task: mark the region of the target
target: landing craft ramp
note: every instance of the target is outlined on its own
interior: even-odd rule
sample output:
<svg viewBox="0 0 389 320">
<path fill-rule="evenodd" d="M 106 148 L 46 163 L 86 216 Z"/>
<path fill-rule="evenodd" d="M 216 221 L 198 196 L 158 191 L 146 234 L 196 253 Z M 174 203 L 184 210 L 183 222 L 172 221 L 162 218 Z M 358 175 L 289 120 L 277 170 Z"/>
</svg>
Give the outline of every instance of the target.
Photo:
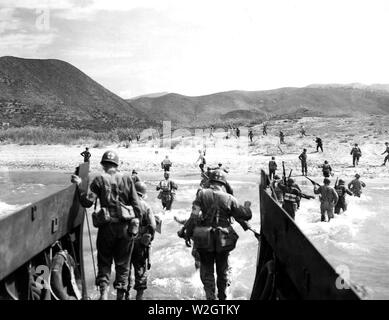
<svg viewBox="0 0 389 320">
<path fill-rule="evenodd" d="M 267 176 L 262 170 L 259 190 L 261 225 L 261 240 L 259 245 L 256 272 L 251 298 L 255 300 L 260 299 L 270 300 L 275 299 L 289 299 L 302 300 L 309 299 L 332 300 L 359 300 L 360 298 L 352 286 L 348 289 L 340 287 L 338 283 L 343 283 L 334 269 L 307 238 L 291 218 L 270 195 L 267 186 Z"/>
</svg>

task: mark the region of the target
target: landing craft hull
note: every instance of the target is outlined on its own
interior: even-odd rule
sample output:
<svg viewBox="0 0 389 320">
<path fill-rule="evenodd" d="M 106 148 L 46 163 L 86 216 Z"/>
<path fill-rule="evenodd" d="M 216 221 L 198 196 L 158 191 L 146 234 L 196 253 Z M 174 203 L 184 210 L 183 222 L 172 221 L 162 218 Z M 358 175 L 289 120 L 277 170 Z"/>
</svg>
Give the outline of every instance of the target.
<svg viewBox="0 0 389 320">
<path fill-rule="evenodd" d="M 262 299 L 290 299 L 303 300 L 307 299 L 324 300 L 356 300 L 360 299 L 353 287 L 343 288 L 338 284 L 344 284 L 334 269 L 312 244 L 286 212 L 278 204 L 270 195 L 267 186 L 267 175 L 262 171 L 259 190 L 261 222 L 261 239 L 259 248 L 256 275 L 252 292 L 251 299 L 257 300 Z"/>
<path fill-rule="evenodd" d="M 87 296 L 84 273 L 82 249 L 83 227 L 85 209 L 80 206 L 76 192 L 76 187 L 72 185 L 1 219 L 0 220 L 0 299 L 30 299 L 29 292 L 30 279 L 36 279 L 37 274 L 34 274 L 36 270 L 41 270 L 44 281 L 44 270 L 50 269 L 51 260 L 55 251 L 59 248 L 66 250 L 72 256 L 76 263 L 76 271 L 79 275 L 79 281 L 83 296 Z M 90 165 L 86 163 L 79 166 L 79 174 L 86 183 Z M 56 243 L 57 248 L 53 248 Z M 50 293 L 46 297 L 50 298 Z"/>
</svg>

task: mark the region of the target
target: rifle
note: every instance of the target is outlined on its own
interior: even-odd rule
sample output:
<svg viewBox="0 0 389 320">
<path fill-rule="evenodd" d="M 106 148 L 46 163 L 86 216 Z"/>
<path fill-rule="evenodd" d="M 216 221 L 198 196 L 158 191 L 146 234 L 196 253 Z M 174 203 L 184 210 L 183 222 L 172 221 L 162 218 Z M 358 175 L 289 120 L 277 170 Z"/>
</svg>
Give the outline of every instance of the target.
<svg viewBox="0 0 389 320">
<path fill-rule="evenodd" d="M 338 181 L 339 178 L 337 177 L 335 184 L 335 189 L 337 187 Z"/>
<path fill-rule="evenodd" d="M 319 184 L 308 177 L 307 176 L 303 176 L 306 178 L 314 185 L 320 186 L 320 184 Z"/>
<path fill-rule="evenodd" d="M 286 183 L 286 174 L 284 161 L 282 161 L 283 173 L 283 179 L 285 185 Z"/>
<path fill-rule="evenodd" d="M 291 177 L 293 170 L 294 169 L 291 169 L 288 177 L 289 179 Z"/>
</svg>

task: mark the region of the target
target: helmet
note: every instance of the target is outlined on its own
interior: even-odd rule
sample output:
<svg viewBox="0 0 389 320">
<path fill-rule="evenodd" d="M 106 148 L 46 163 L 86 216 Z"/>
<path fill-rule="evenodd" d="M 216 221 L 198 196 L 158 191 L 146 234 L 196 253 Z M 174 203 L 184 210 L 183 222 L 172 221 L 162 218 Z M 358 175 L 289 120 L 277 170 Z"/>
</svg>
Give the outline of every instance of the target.
<svg viewBox="0 0 389 320">
<path fill-rule="evenodd" d="M 138 174 L 138 172 L 134 169 L 133 171 L 132 169 L 132 174 Z"/>
<path fill-rule="evenodd" d="M 326 178 L 323 180 L 323 183 L 327 185 L 330 184 L 331 180 L 330 182 L 330 179 Z"/>
<path fill-rule="evenodd" d="M 210 175 L 209 180 L 213 182 L 218 182 L 224 184 L 222 185 L 226 185 L 227 184 L 226 177 L 223 171 L 221 170 L 213 170 Z"/>
<path fill-rule="evenodd" d="M 341 179 L 339 179 L 339 185 L 345 184 L 345 181 Z"/>
<path fill-rule="evenodd" d="M 135 188 L 137 193 L 143 196 L 145 196 L 147 192 L 147 187 L 145 183 L 139 181 L 135 183 Z"/>
<path fill-rule="evenodd" d="M 166 178 L 170 177 L 170 173 L 166 171 L 164 173 L 164 177 Z"/>
<path fill-rule="evenodd" d="M 287 184 L 290 186 L 294 184 L 295 183 L 294 179 L 290 178 L 287 180 Z"/>
<path fill-rule="evenodd" d="M 222 165 L 222 163 L 219 162 L 218 165 L 220 168 Z"/>
<path fill-rule="evenodd" d="M 388 145 L 389 143 L 387 142 L 385 142 L 385 145 Z"/>
<path fill-rule="evenodd" d="M 103 155 L 102 157 L 101 164 L 108 163 L 114 164 L 114 165 L 118 166 L 119 164 L 119 158 L 116 152 L 112 151 L 106 151 Z"/>
<path fill-rule="evenodd" d="M 326 164 L 328 164 L 328 161 L 326 160 L 323 162 Z"/>
<path fill-rule="evenodd" d="M 308 150 L 304 148 L 303 151 L 306 152 Z"/>
<path fill-rule="evenodd" d="M 356 179 L 357 178 L 360 178 L 360 175 L 359 174 L 355 174 Z"/>
</svg>

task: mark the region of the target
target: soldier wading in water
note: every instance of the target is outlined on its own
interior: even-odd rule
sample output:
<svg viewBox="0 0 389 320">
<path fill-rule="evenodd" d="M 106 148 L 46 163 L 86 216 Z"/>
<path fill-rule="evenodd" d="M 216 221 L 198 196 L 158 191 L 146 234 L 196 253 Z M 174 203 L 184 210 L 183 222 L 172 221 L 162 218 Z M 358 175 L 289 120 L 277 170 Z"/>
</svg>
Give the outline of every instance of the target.
<svg viewBox="0 0 389 320">
<path fill-rule="evenodd" d="M 215 170 L 210 175 L 209 180 L 209 188 L 199 190 L 192 207 L 191 219 L 194 223 L 188 226 L 187 233 L 188 238 L 193 238 L 194 245 L 200 256 L 200 277 L 205 289 L 206 299 L 211 300 L 216 300 L 215 287 L 214 265 L 216 264 L 216 268 L 217 278 L 216 282 L 219 300 L 225 300 L 228 283 L 228 273 L 229 265 L 228 260 L 229 254 L 235 247 L 238 237 L 231 225 L 232 216 L 246 231 L 248 228 L 246 221 L 251 220 L 252 214 L 250 207 L 250 202 L 246 201 L 244 206 L 238 204 L 236 198 L 226 192 L 225 186 L 226 182 L 225 173 L 220 170 Z"/>
<path fill-rule="evenodd" d="M 100 300 L 108 300 L 108 287 L 109 287 L 112 262 L 115 262 L 115 267 L 116 275 L 113 288 L 117 289 L 117 300 L 124 300 L 126 291 L 128 285 L 129 269 L 130 247 L 132 239 L 138 234 L 139 224 L 139 218 L 141 215 L 141 208 L 139 199 L 134 184 L 133 180 L 129 174 L 123 174 L 118 171 L 119 159 L 118 155 L 113 151 L 108 151 L 103 154 L 101 162 L 104 172 L 96 175 L 89 187 L 88 191 L 77 188 L 81 205 L 88 208 L 95 204 L 95 211 L 92 215 L 93 225 L 98 228 L 96 244 L 97 246 L 97 255 L 98 273 L 96 279 L 96 284 L 100 290 Z M 79 186 L 83 180 L 76 175 L 72 175 L 71 181 Z M 100 209 L 97 213 L 96 208 L 97 200 L 99 200 Z M 132 206 L 134 212 L 133 214 L 128 206 Z"/>
</svg>

